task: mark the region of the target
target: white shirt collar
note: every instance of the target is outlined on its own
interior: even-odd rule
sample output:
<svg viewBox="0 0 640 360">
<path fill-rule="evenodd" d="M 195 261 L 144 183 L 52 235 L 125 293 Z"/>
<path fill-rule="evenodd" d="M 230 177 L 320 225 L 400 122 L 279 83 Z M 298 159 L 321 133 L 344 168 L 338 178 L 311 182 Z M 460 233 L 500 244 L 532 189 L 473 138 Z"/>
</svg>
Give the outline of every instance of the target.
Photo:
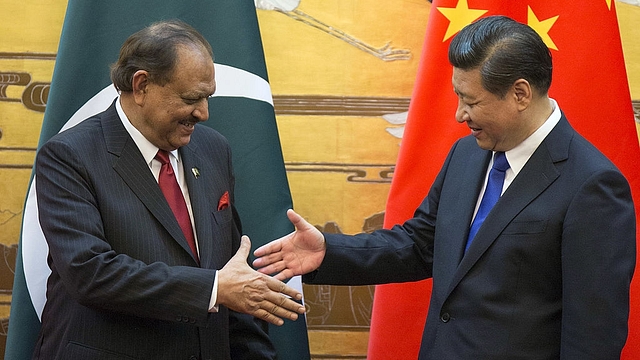
<svg viewBox="0 0 640 360">
<path fill-rule="evenodd" d="M 504 181 L 502 192 L 504 193 L 535 151 L 546 137 L 553 129 L 560 120 L 561 113 L 556 101 L 550 98 L 553 109 L 552 113 L 546 121 L 530 136 L 514 148 L 504 153 L 511 168 L 506 171 Z M 474 218 L 479 206 L 486 186 L 489 173 L 493 163 L 493 158 L 489 164 L 488 168 L 485 175 L 485 181 L 478 197 L 474 213 Z"/>
<path fill-rule="evenodd" d="M 120 103 L 120 97 L 118 97 L 115 106 L 116 106 L 116 110 L 121 120 L 123 125 L 141 152 L 147 164 L 151 167 L 152 159 L 153 161 L 159 149 L 159 148 L 146 139 L 140 131 L 132 125 L 130 121 L 124 112 Z M 177 149 L 170 152 L 173 158 L 172 162 L 178 160 L 178 153 Z"/>
<path fill-rule="evenodd" d="M 552 113 L 546 121 L 532 134 L 526 139 L 514 148 L 505 153 L 514 177 L 518 174 L 535 151 L 560 120 L 561 116 L 561 112 L 556 101 L 554 99 L 550 99 L 553 109 Z"/>
</svg>

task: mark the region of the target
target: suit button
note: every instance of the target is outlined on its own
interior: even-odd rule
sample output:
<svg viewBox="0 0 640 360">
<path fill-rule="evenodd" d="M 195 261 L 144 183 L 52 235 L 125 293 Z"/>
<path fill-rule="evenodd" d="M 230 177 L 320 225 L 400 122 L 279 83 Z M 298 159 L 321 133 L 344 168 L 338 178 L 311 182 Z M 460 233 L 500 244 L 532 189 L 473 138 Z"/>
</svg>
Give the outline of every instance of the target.
<svg viewBox="0 0 640 360">
<path fill-rule="evenodd" d="M 189 360 L 198 360 L 198 357 L 194 355 L 193 355 L 189 357 Z"/>
<path fill-rule="evenodd" d="M 451 318 L 449 313 L 443 313 L 440 318 L 443 323 L 447 323 Z"/>
</svg>

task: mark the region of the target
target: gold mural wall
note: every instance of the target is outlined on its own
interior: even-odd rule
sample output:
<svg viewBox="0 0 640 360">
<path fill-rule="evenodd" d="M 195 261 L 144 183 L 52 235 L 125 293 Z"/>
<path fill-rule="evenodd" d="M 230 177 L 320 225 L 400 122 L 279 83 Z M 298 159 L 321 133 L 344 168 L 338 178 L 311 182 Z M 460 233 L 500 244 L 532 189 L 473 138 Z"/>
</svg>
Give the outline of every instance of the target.
<svg viewBox="0 0 640 360">
<path fill-rule="evenodd" d="M 368 231 L 381 227 L 386 198 L 400 142 L 397 121 L 408 108 L 430 6 L 427 0 L 403 0 L 388 2 L 373 0 L 304 0 L 290 13 L 259 8 L 258 14 L 287 172 L 295 208 L 312 223 L 325 231 L 349 233 Z M 0 356 L 4 357 L 4 345 L 9 314 L 15 257 L 20 230 L 23 204 L 32 167 L 67 0 L 3 0 L 0 6 L 3 17 L 0 27 L 0 243 L 3 255 L 0 267 Z M 373 287 L 305 286 L 311 351 L 316 359 L 365 359 Z M 617 3 L 632 99 L 640 99 L 640 7 Z"/>
<path fill-rule="evenodd" d="M 27 0 L 23 1 L 3 0 L 0 4 L 1 19 L 0 24 L 0 250 L 0 356 L 4 357 L 4 351 L 10 306 L 13 275 L 23 207 L 43 116 L 43 84 L 48 84 L 51 80 L 61 27 L 67 1 L 43 1 Z"/>
<path fill-rule="evenodd" d="M 382 117 L 407 111 L 420 55 L 430 4 L 424 0 L 382 2 L 374 0 L 363 1 L 324 0 L 320 1 L 304 1 L 291 13 L 259 11 L 259 19 L 282 145 L 295 208 L 313 224 L 329 232 L 355 233 L 380 228 L 392 172 L 399 147 L 399 138 L 391 134 L 399 127 Z M 374 287 L 304 286 L 305 298 L 309 310 L 307 316 L 312 356 L 328 356 L 365 359 L 372 300 Z M 290 103 L 303 104 L 292 109 Z"/>
</svg>

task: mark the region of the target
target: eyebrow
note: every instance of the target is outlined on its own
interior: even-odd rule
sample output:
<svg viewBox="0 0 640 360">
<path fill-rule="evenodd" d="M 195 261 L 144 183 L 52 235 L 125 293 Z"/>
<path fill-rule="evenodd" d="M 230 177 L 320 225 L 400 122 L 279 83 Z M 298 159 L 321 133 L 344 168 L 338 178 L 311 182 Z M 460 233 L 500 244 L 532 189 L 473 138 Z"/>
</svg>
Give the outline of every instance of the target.
<svg viewBox="0 0 640 360">
<path fill-rule="evenodd" d="M 465 98 L 470 98 L 470 96 L 466 94 L 462 91 L 459 90 L 454 87 L 454 92 L 457 96 Z"/>
<path fill-rule="evenodd" d="M 189 92 L 180 94 L 180 97 L 184 99 L 193 100 L 211 97 L 212 93 L 205 92 L 201 92 L 195 91 L 197 92 Z"/>
</svg>

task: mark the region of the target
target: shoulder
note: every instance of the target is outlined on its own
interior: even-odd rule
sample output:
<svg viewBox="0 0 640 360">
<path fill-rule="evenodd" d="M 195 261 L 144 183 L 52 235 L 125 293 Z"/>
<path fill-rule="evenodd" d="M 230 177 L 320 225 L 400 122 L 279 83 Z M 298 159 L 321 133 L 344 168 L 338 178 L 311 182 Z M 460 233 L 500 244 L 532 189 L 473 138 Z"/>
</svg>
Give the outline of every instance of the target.
<svg viewBox="0 0 640 360">
<path fill-rule="evenodd" d="M 613 162 L 592 143 L 576 131 L 574 136 L 570 140 L 568 153 L 569 157 L 569 160 L 575 163 L 577 169 L 582 169 L 588 172 L 607 171 L 620 172 Z"/>
<path fill-rule="evenodd" d="M 200 148 L 204 149 L 208 149 L 212 151 L 219 151 L 225 149 L 229 149 L 229 143 L 225 136 L 216 130 L 208 126 L 201 124 L 196 124 L 196 127 L 191 137 L 190 144 L 196 145 Z"/>
<path fill-rule="evenodd" d="M 576 171 L 584 173 L 605 170 L 611 170 L 618 171 L 615 165 L 593 144 L 572 127 L 569 121 L 563 114 L 562 118 L 541 144 L 547 149 L 552 160 L 556 163 L 562 163 L 566 160 L 567 164 L 573 164 Z"/>
<path fill-rule="evenodd" d="M 103 120 L 114 117 L 119 121 L 120 121 L 114 109 L 110 108 L 106 110 L 89 117 L 75 125 L 52 136 L 47 142 L 63 142 L 70 143 L 82 142 L 95 143 L 96 138 L 102 138 L 104 133 L 103 126 Z M 61 128 L 65 123 L 60 122 Z"/>
<path fill-rule="evenodd" d="M 39 153 L 46 152 L 48 150 L 57 152 L 66 147 L 69 151 L 87 155 L 96 151 L 104 148 L 104 139 L 102 126 L 99 118 L 95 117 L 91 117 L 72 127 L 56 134 L 47 140 L 38 151 Z"/>
</svg>

